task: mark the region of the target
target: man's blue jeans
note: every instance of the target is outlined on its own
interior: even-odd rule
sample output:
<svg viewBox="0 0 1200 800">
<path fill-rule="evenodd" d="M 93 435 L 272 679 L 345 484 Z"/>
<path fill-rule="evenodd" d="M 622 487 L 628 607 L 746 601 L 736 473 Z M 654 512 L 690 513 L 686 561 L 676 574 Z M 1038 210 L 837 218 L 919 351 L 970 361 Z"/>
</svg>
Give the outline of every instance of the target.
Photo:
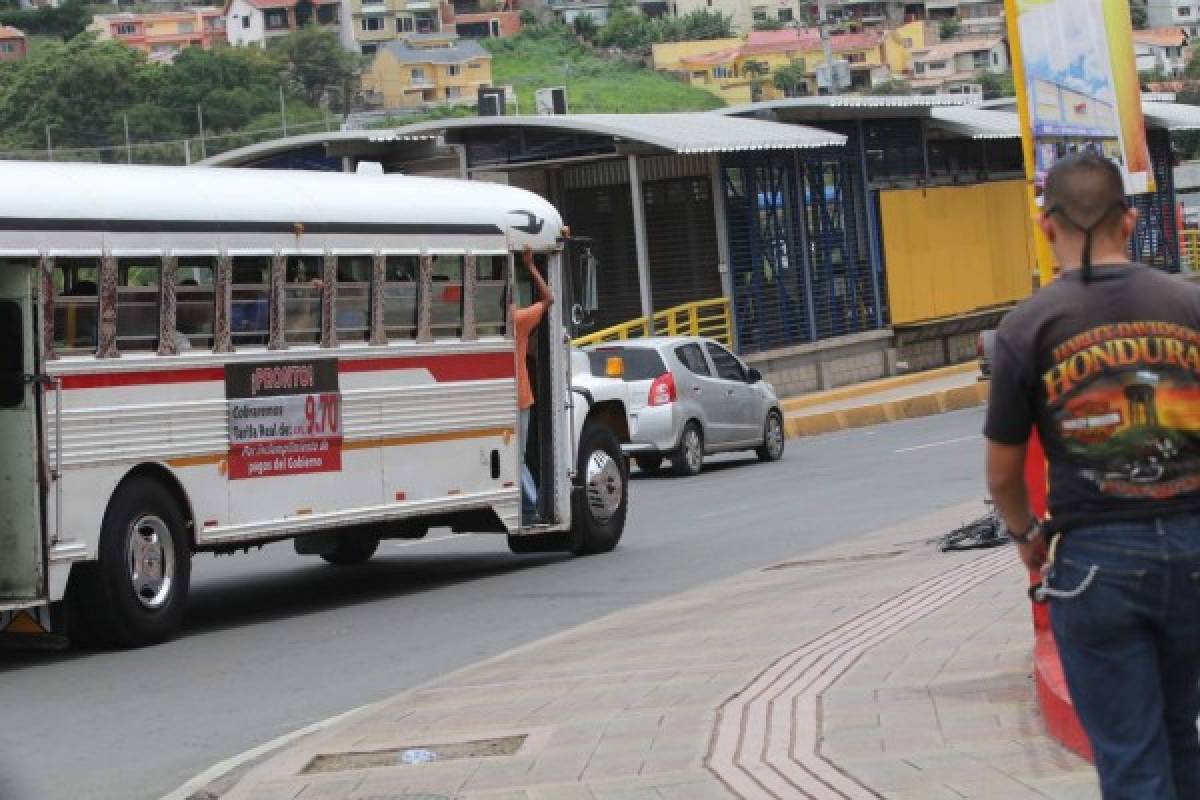
<svg viewBox="0 0 1200 800">
<path fill-rule="evenodd" d="M 527 522 L 537 516 L 538 494 L 537 485 L 527 465 L 525 457 L 532 409 L 522 409 L 519 413 L 519 445 L 520 485 L 522 497 L 522 511 L 523 519 Z"/>
<path fill-rule="evenodd" d="M 1105 523 L 1071 530 L 1062 536 L 1047 585 L 1054 590 L 1078 596 L 1051 599 L 1051 619 L 1072 700 L 1092 744 L 1105 800 L 1195 800 L 1200 797 L 1200 741 L 1197 734 L 1197 718 L 1200 713 L 1200 515 L 1182 515 L 1142 521 Z"/>
</svg>

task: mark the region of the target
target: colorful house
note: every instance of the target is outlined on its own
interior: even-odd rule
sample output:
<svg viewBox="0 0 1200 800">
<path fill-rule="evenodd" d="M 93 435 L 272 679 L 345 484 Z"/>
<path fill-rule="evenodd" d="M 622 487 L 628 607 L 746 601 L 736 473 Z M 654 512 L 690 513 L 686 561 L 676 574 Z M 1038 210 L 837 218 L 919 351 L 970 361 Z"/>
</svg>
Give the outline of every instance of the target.
<svg viewBox="0 0 1200 800">
<path fill-rule="evenodd" d="M 408 39 L 390 42 L 379 49 L 369 69 L 363 76 L 362 82 L 369 99 L 385 108 L 410 108 L 475 102 L 478 88 L 491 86 L 491 55 L 475 40 L 460 40 L 451 34 L 440 34 L 432 37 L 415 36 Z"/>
<path fill-rule="evenodd" d="M 218 8 L 192 8 L 179 11 L 167 11 L 138 14 L 134 13 L 98 14 L 87 28 L 99 41 L 112 40 L 142 51 L 153 61 L 171 62 L 184 49 L 195 47 L 207 50 L 218 44 L 225 44 L 225 18 Z"/>
<path fill-rule="evenodd" d="M 801 28 L 749 33 L 744 39 L 680 43 L 653 46 L 654 68 L 677 73 L 690 85 L 705 89 L 733 104 L 781 97 L 788 93 L 800 95 L 817 93 L 816 67 L 824 62 L 823 47 L 818 30 Z M 834 57 L 849 63 L 855 89 L 867 88 L 890 76 L 884 50 L 885 35 L 877 30 L 833 35 L 830 44 Z M 782 67 L 799 66 L 802 79 L 786 92 L 775 85 L 774 76 Z"/>
<path fill-rule="evenodd" d="M 438 0 L 348 0 L 350 18 L 344 30 L 345 41 L 349 49 L 355 49 L 365 55 L 373 55 L 390 42 L 415 36 L 436 36 L 444 33 L 453 39 L 454 33 L 454 12 L 453 7 Z"/>
<path fill-rule="evenodd" d="M 250 45 L 265 46 L 267 40 L 284 36 L 300 28 L 311 25 L 338 31 L 341 19 L 340 0 L 226 0 L 224 15 L 226 22 L 225 30 L 228 42 L 234 45 Z"/>
<path fill-rule="evenodd" d="M 911 88 L 919 94 L 957 93 L 977 83 L 979 73 L 1003 73 L 1009 69 L 1010 63 L 1007 45 L 1001 37 L 957 40 L 943 42 L 913 53 Z"/>
<path fill-rule="evenodd" d="M 0 62 L 23 60 L 27 54 L 27 41 L 24 33 L 16 28 L 0 25 Z"/>
</svg>

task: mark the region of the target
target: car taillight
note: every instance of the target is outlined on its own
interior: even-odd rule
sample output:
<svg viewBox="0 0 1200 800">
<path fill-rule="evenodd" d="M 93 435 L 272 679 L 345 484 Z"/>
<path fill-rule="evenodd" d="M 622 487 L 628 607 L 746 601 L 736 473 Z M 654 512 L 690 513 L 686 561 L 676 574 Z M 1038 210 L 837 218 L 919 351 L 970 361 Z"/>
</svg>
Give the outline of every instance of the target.
<svg viewBox="0 0 1200 800">
<path fill-rule="evenodd" d="M 677 398 L 676 384 L 673 375 L 668 372 L 655 379 L 650 388 L 648 398 L 648 406 L 654 406 L 667 405 L 674 402 Z"/>
</svg>

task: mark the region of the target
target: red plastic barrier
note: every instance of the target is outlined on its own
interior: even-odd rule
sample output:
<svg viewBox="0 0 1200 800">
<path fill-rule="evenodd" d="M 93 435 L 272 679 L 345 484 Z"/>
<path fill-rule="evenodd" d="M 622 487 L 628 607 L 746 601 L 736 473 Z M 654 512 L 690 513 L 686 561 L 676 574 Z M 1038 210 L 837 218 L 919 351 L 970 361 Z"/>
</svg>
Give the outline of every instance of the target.
<svg viewBox="0 0 1200 800">
<path fill-rule="evenodd" d="M 1064 746 L 1087 760 L 1093 760 L 1090 744 L 1071 702 L 1057 649 L 1050 626 L 1048 605 L 1032 604 L 1035 633 L 1034 672 L 1038 702 L 1045 721 L 1047 733 Z M 1035 431 L 1030 441 L 1025 469 L 1025 476 L 1033 510 L 1040 516 L 1045 516 L 1047 505 L 1047 479 L 1044 453 Z M 1042 576 L 1035 572 L 1030 575 L 1031 584 L 1039 582 Z"/>
</svg>

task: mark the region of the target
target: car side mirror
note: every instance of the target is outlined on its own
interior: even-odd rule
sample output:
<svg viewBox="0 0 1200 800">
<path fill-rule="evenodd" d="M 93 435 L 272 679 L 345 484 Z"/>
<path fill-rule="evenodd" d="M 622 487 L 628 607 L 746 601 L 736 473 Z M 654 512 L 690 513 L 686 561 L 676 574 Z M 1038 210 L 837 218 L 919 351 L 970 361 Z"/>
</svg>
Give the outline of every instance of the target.
<svg viewBox="0 0 1200 800">
<path fill-rule="evenodd" d="M 755 384 L 762 381 L 763 377 L 760 371 L 753 367 L 747 369 L 747 383 L 751 384 Z"/>
</svg>

